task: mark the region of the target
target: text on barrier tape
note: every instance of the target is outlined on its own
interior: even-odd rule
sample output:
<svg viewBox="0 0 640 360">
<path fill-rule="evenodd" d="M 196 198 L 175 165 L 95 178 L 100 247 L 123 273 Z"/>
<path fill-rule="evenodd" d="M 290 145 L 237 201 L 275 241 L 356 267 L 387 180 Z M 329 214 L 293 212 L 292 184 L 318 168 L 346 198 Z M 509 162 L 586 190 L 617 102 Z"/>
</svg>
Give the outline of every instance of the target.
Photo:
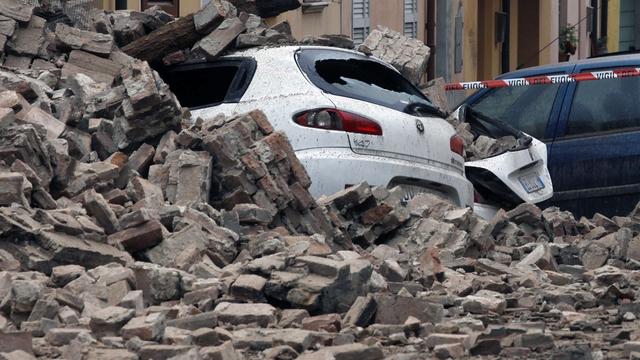
<svg viewBox="0 0 640 360">
<path fill-rule="evenodd" d="M 513 87 L 550 84 L 560 84 L 584 81 L 589 81 L 622 78 L 640 76 L 640 68 L 625 68 L 619 69 L 593 72 L 589 72 L 574 74 L 568 74 L 541 76 L 509 79 L 451 83 L 445 85 L 445 91 L 459 90 L 476 89 L 494 88 Z"/>
</svg>

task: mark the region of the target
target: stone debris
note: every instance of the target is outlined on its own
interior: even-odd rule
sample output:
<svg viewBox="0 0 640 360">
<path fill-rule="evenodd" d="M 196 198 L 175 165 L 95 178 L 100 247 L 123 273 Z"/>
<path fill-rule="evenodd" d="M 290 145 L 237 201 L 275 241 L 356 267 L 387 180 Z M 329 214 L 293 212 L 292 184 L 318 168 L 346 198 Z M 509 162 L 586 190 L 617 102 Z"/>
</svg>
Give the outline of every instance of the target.
<svg viewBox="0 0 640 360">
<path fill-rule="evenodd" d="M 427 66 L 430 56 L 430 48 L 420 41 L 415 39 L 408 38 L 397 32 L 383 26 L 379 26 L 373 30 L 358 48 L 358 50 L 368 55 L 372 55 L 392 65 L 408 79 L 415 84 L 419 84 L 426 71 Z"/>
<path fill-rule="evenodd" d="M 298 1 L 213 1 L 197 14 L 177 20 L 157 8 L 139 11 L 93 12 L 79 24 L 53 19 L 46 9 L 0 0 L 0 39 L 7 38 L 0 78 L 0 358 L 147 359 L 322 359 L 513 358 L 594 359 L 639 357 L 640 219 L 638 208 L 628 216 L 575 219 L 571 213 L 524 203 L 485 222 L 470 209 L 460 209 L 436 195 L 420 194 L 407 201 L 402 191 L 358 184 L 316 200 L 308 192 L 311 181 L 284 134 L 275 130 L 260 110 L 234 116 L 188 121 L 188 114 L 151 66 L 161 62 L 187 61 L 202 56 L 213 58 L 230 49 L 292 42 L 287 23 L 269 27 L 256 15 L 300 5 Z M 398 36 L 381 28 L 364 44 L 373 53 L 398 45 L 403 55 L 387 59 L 417 81 L 429 49 L 406 42 L 389 43 Z M 482 138 L 475 141 L 465 125 L 458 125 L 471 153 L 492 154 L 511 140 Z M 351 47 L 349 39 L 325 35 L 306 42 Z M 178 43 L 159 45 L 159 38 L 177 29 L 188 30 Z"/>
<path fill-rule="evenodd" d="M 445 114 L 451 113 L 451 111 L 446 94 L 445 89 L 445 82 L 444 78 L 440 77 L 430 81 L 425 84 L 420 86 L 420 89 L 423 93 L 431 102 L 434 105 L 441 111 Z"/>
</svg>

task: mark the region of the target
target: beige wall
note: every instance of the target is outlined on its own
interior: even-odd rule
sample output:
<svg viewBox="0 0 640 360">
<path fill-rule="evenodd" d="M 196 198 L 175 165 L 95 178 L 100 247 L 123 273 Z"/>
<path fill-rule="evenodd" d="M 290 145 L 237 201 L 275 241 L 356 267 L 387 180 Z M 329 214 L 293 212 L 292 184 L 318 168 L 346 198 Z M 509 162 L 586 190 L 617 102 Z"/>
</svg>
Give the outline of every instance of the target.
<svg viewBox="0 0 640 360">
<path fill-rule="evenodd" d="M 303 13 L 301 9 L 286 12 L 275 18 L 268 19 L 268 23 L 272 25 L 286 20 L 290 23 L 293 35 L 296 39 L 301 39 L 306 36 L 310 35 L 333 34 L 343 33 L 345 29 L 350 29 L 350 19 L 344 19 L 341 25 L 341 8 L 347 5 L 334 0 L 322 12 L 314 13 Z M 343 15 L 346 12 L 342 11 Z"/>
<path fill-rule="evenodd" d="M 373 28 L 378 25 L 386 26 L 395 31 L 402 32 L 403 28 L 404 13 L 403 0 L 371 0 L 371 23 Z"/>
<path fill-rule="evenodd" d="M 290 23 L 294 37 L 301 40 L 304 36 L 312 35 L 316 36 L 324 34 L 344 34 L 350 36 L 352 31 L 351 20 L 351 8 L 352 4 L 350 0 L 332 0 L 328 7 L 319 13 L 303 13 L 302 9 L 286 12 L 273 19 L 269 19 L 269 24 L 274 24 L 278 22 L 286 20 Z M 399 32 L 403 32 L 404 18 L 404 13 L 403 0 L 371 0 L 370 9 L 371 29 L 375 29 L 377 25 L 385 26 Z M 426 4 L 425 0 L 418 0 L 418 39 L 425 40 L 425 32 L 424 28 L 425 20 L 425 10 Z"/>
<path fill-rule="evenodd" d="M 347 35 L 352 36 L 352 20 L 351 16 L 352 2 L 351 0 L 341 0 L 342 7 L 341 5 L 342 13 L 342 26 L 341 33 Z"/>
<path fill-rule="evenodd" d="M 127 7 L 129 10 L 133 10 L 140 11 L 141 9 L 141 1 L 139 0 L 127 0 Z"/>
<path fill-rule="evenodd" d="M 182 16 L 195 12 L 201 8 L 201 1 L 199 0 L 180 0 L 179 5 L 179 15 Z"/>
</svg>

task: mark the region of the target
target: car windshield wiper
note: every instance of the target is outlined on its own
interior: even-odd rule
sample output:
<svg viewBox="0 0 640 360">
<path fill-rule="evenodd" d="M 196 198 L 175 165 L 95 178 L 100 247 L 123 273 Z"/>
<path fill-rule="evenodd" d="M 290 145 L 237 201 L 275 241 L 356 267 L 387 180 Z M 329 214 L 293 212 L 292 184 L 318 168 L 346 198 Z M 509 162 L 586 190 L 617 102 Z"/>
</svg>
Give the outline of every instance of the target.
<svg viewBox="0 0 640 360">
<path fill-rule="evenodd" d="M 433 105 L 425 102 L 411 102 L 403 108 L 403 112 L 410 115 L 414 115 L 422 113 L 427 113 L 435 115 L 446 119 L 448 115 Z"/>
<path fill-rule="evenodd" d="M 511 151 L 516 151 L 524 149 L 529 148 L 532 143 L 533 139 L 529 136 L 523 132 L 515 128 L 509 124 L 498 119 L 491 117 L 472 108 L 468 106 L 467 112 L 473 117 L 491 124 L 504 131 L 508 134 L 513 136 L 516 138 L 517 144 Z"/>
</svg>

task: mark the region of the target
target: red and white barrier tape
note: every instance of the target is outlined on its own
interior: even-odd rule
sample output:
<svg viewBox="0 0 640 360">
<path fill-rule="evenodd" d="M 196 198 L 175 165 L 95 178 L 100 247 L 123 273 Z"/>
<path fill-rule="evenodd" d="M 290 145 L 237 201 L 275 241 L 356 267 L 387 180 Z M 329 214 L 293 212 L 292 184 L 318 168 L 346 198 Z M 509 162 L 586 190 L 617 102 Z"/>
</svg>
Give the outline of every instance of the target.
<svg viewBox="0 0 640 360">
<path fill-rule="evenodd" d="M 621 68 L 621 69 L 573 74 L 568 74 L 541 76 L 509 79 L 453 83 L 445 84 L 445 91 L 475 89 L 494 88 L 513 87 L 537 85 L 558 84 L 586 81 L 600 80 L 622 78 L 640 76 L 640 68 Z"/>
</svg>

